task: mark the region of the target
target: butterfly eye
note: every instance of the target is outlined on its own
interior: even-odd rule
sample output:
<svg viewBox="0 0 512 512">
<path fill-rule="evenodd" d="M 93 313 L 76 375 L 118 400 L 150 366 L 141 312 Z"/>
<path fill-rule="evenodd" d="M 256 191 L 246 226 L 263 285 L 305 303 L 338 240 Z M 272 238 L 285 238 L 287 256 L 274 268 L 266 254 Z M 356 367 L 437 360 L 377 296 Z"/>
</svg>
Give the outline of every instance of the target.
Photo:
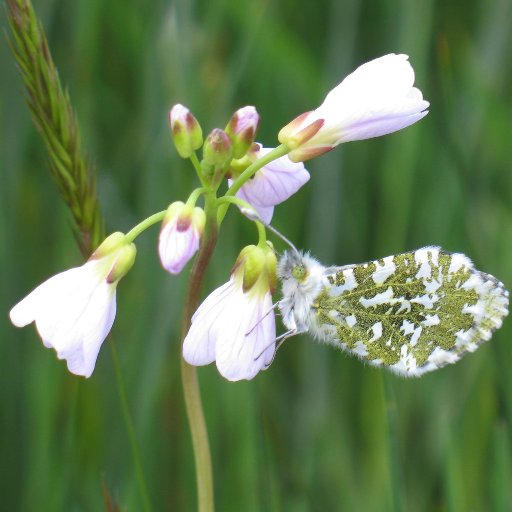
<svg viewBox="0 0 512 512">
<path fill-rule="evenodd" d="M 304 265 L 297 265 L 293 267 L 292 271 L 292 275 L 297 281 L 302 282 L 307 276 L 307 271 Z"/>
</svg>

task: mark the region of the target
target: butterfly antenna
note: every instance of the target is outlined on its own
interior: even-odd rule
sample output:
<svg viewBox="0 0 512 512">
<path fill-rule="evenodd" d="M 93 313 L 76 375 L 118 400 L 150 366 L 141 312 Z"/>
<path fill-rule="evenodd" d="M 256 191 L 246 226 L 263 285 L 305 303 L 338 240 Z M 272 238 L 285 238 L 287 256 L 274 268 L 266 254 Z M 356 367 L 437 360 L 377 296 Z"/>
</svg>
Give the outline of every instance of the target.
<svg viewBox="0 0 512 512">
<path fill-rule="evenodd" d="M 275 228 L 269 224 L 267 224 L 266 227 L 267 228 L 277 236 L 282 239 L 285 243 L 291 247 L 294 252 L 299 253 L 298 249 L 297 249 L 293 243 Z"/>
<path fill-rule="evenodd" d="M 273 233 L 281 239 L 288 245 L 297 253 L 299 252 L 293 243 L 275 228 L 269 224 L 264 222 L 255 210 L 253 210 L 246 208 L 241 208 L 241 213 L 251 220 L 256 221 L 261 223 Z"/>
</svg>

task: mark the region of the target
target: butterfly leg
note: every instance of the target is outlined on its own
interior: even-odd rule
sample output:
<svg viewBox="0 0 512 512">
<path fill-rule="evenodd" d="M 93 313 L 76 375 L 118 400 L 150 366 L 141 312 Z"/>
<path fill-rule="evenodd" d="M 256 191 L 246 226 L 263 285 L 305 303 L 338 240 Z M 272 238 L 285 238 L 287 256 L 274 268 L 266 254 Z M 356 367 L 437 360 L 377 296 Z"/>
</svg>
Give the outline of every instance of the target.
<svg viewBox="0 0 512 512">
<path fill-rule="evenodd" d="M 288 331 L 280 335 L 275 339 L 273 343 L 267 346 L 255 359 L 256 360 L 260 358 L 265 352 L 270 347 L 275 344 L 275 350 L 272 359 L 266 366 L 267 369 L 271 365 L 275 358 L 277 351 L 283 344 L 287 339 L 300 334 L 301 334 L 307 331 L 303 330 L 299 331 L 299 330 L 295 328 Z"/>
<path fill-rule="evenodd" d="M 247 336 L 252 333 L 252 332 L 259 324 L 264 319 L 275 310 L 275 309 L 278 305 L 278 303 L 276 303 L 272 305 L 272 306 L 254 325 L 246 332 L 245 336 Z"/>
</svg>

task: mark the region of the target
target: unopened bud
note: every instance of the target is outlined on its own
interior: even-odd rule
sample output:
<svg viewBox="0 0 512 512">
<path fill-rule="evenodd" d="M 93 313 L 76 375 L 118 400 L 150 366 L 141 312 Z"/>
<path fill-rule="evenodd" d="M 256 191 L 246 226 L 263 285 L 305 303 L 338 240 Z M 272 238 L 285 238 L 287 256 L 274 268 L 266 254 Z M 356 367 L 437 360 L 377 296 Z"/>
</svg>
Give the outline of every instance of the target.
<svg viewBox="0 0 512 512">
<path fill-rule="evenodd" d="M 172 137 L 176 148 L 179 154 L 183 158 L 190 158 L 194 151 L 200 148 L 203 142 L 202 130 L 200 125 L 197 120 L 187 108 L 180 104 L 176 104 L 171 110 L 169 114 L 169 119 Z"/>
<path fill-rule="evenodd" d="M 233 158 L 237 159 L 243 157 L 247 152 L 254 141 L 259 121 L 259 116 L 254 106 L 246 106 L 236 111 L 231 118 L 225 130 L 231 140 L 233 147 Z"/>
<path fill-rule="evenodd" d="M 210 132 L 204 144 L 203 151 L 203 161 L 208 165 L 218 166 L 220 167 L 225 165 L 231 160 L 232 154 L 232 143 L 226 132 L 217 128 Z"/>
</svg>

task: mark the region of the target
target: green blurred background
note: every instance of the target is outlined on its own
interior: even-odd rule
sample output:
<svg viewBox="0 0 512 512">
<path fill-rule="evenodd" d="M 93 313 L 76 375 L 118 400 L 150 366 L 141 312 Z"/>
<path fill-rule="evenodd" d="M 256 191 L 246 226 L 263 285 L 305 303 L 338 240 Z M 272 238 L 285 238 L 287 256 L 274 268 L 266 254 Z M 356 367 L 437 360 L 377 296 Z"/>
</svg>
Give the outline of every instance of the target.
<svg viewBox="0 0 512 512">
<path fill-rule="evenodd" d="M 355 263 L 432 244 L 468 254 L 479 267 L 512 286 L 512 69 L 510 65 L 512 4 L 509 0 L 250 1 L 33 0 L 46 29 L 53 55 L 79 115 L 84 143 L 98 167 L 98 186 L 108 231 L 129 229 L 135 222 L 185 196 L 195 184 L 192 168 L 178 158 L 169 137 L 166 112 L 177 101 L 191 108 L 206 130 L 223 125 L 237 107 L 254 104 L 262 117 L 258 139 L 267 146 L 275 146 L 277 131 L 293 117 L 320 104 L 324 94 L 360 63 L 390 52 L 410 54 L 418 85 L 431 103 L 431 113 L 417 125 L 384 138 L 351 143 L 307 164 L 313 179 L 297 195 L 276 209 L 273 225 L 327 264 Z M 512 511 L 512 327 L 510 319 L 492 341 L 454 366 L 416 380 L 404 380 L 372 368 L 303 336 L 285 343 L 272 367 L 251 382 L 227 383 L 213 366 L 199 369 L 214 466 L 216 501 L 218 511 Z M 102 483 L 126 511 L 142 510 L 108 346 L 103 347 L 92 379 L 75 378 L 40 342 L 33 327 L 17 331 L 7 320 L 9 308 L 44 278 L 82 262 L 70 229 L 69 216 L 48 173 L 45 150 L 31 122 L 13 59 L 4 38 L 0 45 L 0 166 L 0 312 L 0 509 L 12 511 L 95 511 L 103 509 Z M 156 248 L 157 227 L 139 239 L 137 264 L 118 289 L 118 315 L 113 329 L 154 510 L 193 511 L 196 505 L 193 459 L 180 385 L 178 332 L 186 274 L 171 278 L 160 269 Z M 206 283 L 209 290 L 224 282 L 240 247 L 254 240 L 254 228 L 232 210 L 226 221 Z"/>
</svg>

